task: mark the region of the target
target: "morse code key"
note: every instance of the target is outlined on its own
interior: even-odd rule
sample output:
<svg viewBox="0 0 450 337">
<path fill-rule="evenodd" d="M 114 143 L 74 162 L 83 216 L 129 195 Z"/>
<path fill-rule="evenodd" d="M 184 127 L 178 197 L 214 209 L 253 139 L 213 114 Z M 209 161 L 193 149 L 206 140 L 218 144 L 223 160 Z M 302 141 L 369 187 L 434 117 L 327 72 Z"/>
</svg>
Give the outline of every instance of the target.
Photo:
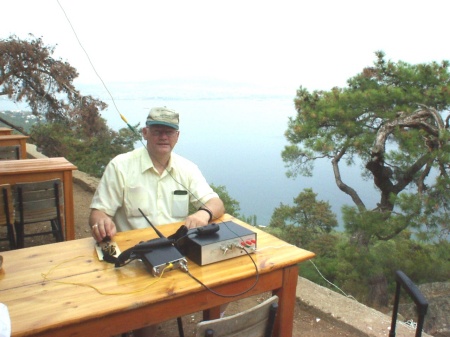
<svg viewBox="0 0 450 337">
<path fill-rule="evenodd" d="M 200 227 L 196 228 L 196 232 L 198 236 L 203 236 L 210 235 L 216 233 L 220 229 L 219 225 L 215 223 L 212 223 L 205 226 Z"/>
</svg>

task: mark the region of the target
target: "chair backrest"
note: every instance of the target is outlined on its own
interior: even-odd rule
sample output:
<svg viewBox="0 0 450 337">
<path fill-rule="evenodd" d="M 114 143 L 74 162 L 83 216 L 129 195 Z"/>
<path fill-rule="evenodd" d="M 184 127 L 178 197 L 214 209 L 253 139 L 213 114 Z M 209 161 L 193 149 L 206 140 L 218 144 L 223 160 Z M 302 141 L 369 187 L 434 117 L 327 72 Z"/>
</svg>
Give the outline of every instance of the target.
<svg viewBox="0 0 450 337">
<path fill-rule="evenodd" d="M 21 157 L 21 150 L 20 146 L 16 145 L 12 146 L 0 146 L 0 160 L 15 160 L 15 159 L 19 160 Z"/>
<path fill-rule="evenodd" d="M 5 237 L 1 236 L 0 241 L 5 241 L 5 240 L 9 241 L 9 245 L 10 249 L 15 249 L 17 245 L 16 244 L 16 237 L 13 225 L 14 221 L 14 207 L 11 189 L 11 186 L 8 184 L 2 184 L 0 187 L 0 226 L 6 226 L 7 236 Z"/>
<path fill-rule="evenodd" d="M 11 186 L 8 184 L 4 184 L 0 185 L 0 221 L 0 226 L 5 226 L 14 222 L 14 208 L 12 199 Z"/>
<path fill-rule="evenodd" d="M 268 337 L 272 336 L 273 329 L 277 308 L 278 310 L 278 297 L 274 295 L 268 299 L 252 308 L 237 314 L 218 319 L 198 323 L 196 329 L 196 337 L 212 336 L 215 337 Z"/>
<path fill-rule="evenodd" d="M 16 222 L 31 223 L 56 219 L 61 220 L 61 215 L 63 212 L 64 202 L 62 188 L 62 182 L 58 179 L 54 179 L 46 181 L 36 182 L 16 183 L 13 187 L 15 199 Z"/>
</svg>

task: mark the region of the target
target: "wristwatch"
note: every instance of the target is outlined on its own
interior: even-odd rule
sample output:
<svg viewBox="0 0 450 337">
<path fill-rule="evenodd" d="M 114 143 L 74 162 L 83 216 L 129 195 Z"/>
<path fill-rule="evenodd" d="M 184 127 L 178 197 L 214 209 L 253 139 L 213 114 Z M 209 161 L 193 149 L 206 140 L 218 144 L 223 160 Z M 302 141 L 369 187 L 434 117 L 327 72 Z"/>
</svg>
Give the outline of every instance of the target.
<svg viewBox="0 0 450 337">
<path fill-rule="evenodd" d="M 197 210 L 201 211 L 200 210 L 207 212 L 209 214 L 209 218 L 208 222 L 212 222 L 211 221 L 213 217 L 213 213 L 207 208 L 202 206 L 203 207 L 201 207 Z"/>
</svg>

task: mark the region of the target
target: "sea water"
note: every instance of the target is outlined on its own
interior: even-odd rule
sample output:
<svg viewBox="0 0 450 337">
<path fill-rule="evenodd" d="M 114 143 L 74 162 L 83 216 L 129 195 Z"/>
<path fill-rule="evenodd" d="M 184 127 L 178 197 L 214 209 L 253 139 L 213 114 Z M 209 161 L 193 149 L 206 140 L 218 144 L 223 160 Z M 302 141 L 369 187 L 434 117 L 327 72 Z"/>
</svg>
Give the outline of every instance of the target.
<svg viewBox="0 0 450 337">
<path fill-rule="evenodd" d="M 280 154 L 288 143 L 284 135 L 290 117 L 295 117 L 294 96 L 269 96 L 271 95 L 236 97 L 235 93 L 230 97 L 223 95 L 212 97 L 177 94 L 149 98 L 144 94 L 120 87 L 115 90 L 112 98 L 97 86 L 95 90 L 90 89 L 86 94 L 93 94 L 109 105 L 102 114 L 111 129 L 118 130 L 126 126 L 119 113 L 123 115 L 131 125 L 144 125 L 146 117 L 151 107 L 164 106 L 177 110 L 180 114 L 180 137 L 174 151 L 196 163 L 210 184 L 225 186 L 230 197 L 238 201 L 240 206 L 240 214 L 247 217 L 256 215 L 257 225 L 268 225 L 274 209 L 282 204 L 293 205 L 293 199 L 306 188 L 312 188 L 317 195 L 317 200 L 327 201 L 340 222 L 341 208 L 344 204 L 352 205 L 351 198 L 337 188 L 330 161 L 321 160 L 316 163 L 312 178 L 300 176 L 294 179 L 286 176 L 287 169 Z M 349 168 L 344 165 L 341 169 L 342 180 L 358 191 L 368 207 L 375 204 L 378 195 L 370 182 L 363 181 L 360 177 L 360 167 Z M 11 110 L 26 109 L 23 104 L 19 105 L 2 100 L 0 104 L 0 110 Z M 136 148 L 144 145 L 140 142 L 136 142 Z"/>
</svg>

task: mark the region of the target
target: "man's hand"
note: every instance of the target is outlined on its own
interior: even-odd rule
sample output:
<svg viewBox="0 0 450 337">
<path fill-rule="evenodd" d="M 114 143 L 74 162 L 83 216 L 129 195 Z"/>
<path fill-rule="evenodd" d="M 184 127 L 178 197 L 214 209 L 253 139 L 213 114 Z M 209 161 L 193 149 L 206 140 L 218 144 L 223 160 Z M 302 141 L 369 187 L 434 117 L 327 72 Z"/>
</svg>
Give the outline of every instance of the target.
<svg viewBox="0 0 450 337">
<path fill-rule="evenodd" d="M 185 220 L 185 226 L 189 229 L 204 226 L 208 224 L 209 218 L 209 214 L 204 211 L 200 210 L 188 216 Z"/>
<path fill-rule="evenodd" d="M 185 221 L 185 226 L 189 228 L 194 228 L 203 226 L 207 225 L 210 221 L 214 221 L 216 219 L 220 217 L 224 214 L 225 210 L 222 200 L 219 198 L 212 198 L 206 202 L 198 211 L 188 216 Z"/>
<path fill-rule="evenodd" d="M 89 224 L 91 227 L 91 233 L 93 237 L 97 242 L 101 242 L 106 238 L 112 239 L 116 232 L 116 228 L 115 224 L 109 216 L 106 213 L 92 208 L 89 220 Z"/>
</svg>

